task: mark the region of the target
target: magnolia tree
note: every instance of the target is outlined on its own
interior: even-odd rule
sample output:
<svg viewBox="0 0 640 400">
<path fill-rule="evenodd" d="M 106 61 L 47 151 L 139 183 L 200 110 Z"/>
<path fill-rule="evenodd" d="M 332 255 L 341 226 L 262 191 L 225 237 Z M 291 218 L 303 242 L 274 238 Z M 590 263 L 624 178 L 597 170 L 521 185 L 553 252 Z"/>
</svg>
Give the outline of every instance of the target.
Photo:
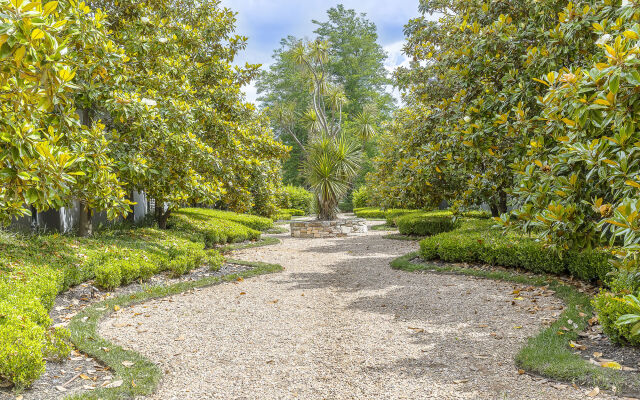
<svg viewBox="0 0 640 400">
<path fill-rule="evenodd" d="M 361 157 L 360 146 L 343 132 L 343 108 L 348 101 L 341 86 L 334 83 L 326 67 L 328 60 L 328 43 L 320 40 L 307 43 L 298 43 L 291 51 L 290 55 L 306 76 L 311 97 L 307 100 L 310 106 L 303 115 L 295 115 L 296 105 L 291 103 L 278 104 L 271 110 L 281 130 L 293 138 L 303 150 L 304 160 L 302 167 L 305 179 L 315 193 L 319 219 L 331 220 L 336 218 L 339 200 L 347 193 L 350 183 L 358 173 Z M 358 126 L 357 130 L 365 141 L 375 133 L 373 122 L 375 118 L 367 113 L 372 113 L 371 108 L 365 108 L 356 119 Z M 304 143 L 295 128 L 299 117 L 306 128 L 307 139 Z"/>
</svg>

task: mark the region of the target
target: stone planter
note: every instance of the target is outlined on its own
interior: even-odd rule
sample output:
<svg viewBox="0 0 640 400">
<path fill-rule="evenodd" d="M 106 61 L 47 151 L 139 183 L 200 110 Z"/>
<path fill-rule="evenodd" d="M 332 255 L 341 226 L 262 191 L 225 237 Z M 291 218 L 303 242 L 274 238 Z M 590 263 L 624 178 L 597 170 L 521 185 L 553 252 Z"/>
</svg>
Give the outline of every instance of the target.
<svg viewBox="0 0 640 400">
<path fill-rule="evenodd" d="M 290 223 L 291 229 L 291 236 L 302 238 L 319 238 L 344 237 L 350 234 L 366 233 L 368 229 L 367 230 L 366 220 L 362 219 L 345 219 L 347 220 L 321 221 L 316 220 L 312 221 L 298 221 Z"/>
</svg>

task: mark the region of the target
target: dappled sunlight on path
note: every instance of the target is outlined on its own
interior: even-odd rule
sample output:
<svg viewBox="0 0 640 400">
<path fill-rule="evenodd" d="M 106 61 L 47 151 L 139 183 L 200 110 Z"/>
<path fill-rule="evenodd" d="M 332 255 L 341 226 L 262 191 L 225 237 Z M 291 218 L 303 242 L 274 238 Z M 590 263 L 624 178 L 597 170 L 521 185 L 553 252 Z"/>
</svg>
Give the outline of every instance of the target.
<svg viewBox="0 0 640 400">
<path fill-rule="evenodd" d="M 366 235 L 334 239 L 295 239 L 281 234 L 283 241 L 278 245 L 240 251 L 233 255 L 239 259 L 283 264 L 284 272 L 221 285 L 139 305 L 120 312 L 102 323 L 101 334 L 149 357 L 160 365 L 165 374 L 158 393 L 151 399 L 429 399 L 584 399 L 584 391 L 564 385 L 552 385 L 518 372 L 512 359 L 527 338 L 542 328 L 542 321 L 562 306 L 552 296 L 536 300 L 541 312 L 531 313 L 531 299 L 513 302 L 513 284 L 449 275 L 410 273 L 392 270 L 388 263 L 394 258 L 417 249 L 417 243 L 384 239 L 384 232 L 373 231 Z"/>
</svg>

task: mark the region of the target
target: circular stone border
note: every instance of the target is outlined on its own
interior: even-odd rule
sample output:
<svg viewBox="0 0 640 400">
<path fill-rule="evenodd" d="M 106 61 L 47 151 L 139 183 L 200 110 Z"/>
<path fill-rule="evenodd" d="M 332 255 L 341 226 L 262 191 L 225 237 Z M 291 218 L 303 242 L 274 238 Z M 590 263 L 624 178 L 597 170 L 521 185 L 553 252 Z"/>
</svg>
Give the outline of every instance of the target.
<svg viewBox="0 0 640 400">
<path fill-rule="evenodd" d="M 308 221 L 298 221 L 290 223 L 292 237 L 301 238 L 319 238 L 340 237 L 344 237 L 350 234 L 366 233 L 368 230 L 366 220 L 357 218 L 358 219 L 343 219 L 331 221 L 322 221 L 318 220 Z"/>
</svg>

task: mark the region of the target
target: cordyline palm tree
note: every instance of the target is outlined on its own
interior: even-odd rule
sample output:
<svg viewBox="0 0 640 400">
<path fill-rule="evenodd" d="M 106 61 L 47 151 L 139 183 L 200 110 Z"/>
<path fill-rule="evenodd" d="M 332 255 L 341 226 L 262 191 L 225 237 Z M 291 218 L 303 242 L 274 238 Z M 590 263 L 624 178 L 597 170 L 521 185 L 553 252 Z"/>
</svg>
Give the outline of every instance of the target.
<svg viewBox="0 0 640 400">
<path fill-rule="evenodd" d="M 307 182 L 315 194 L 319 219 L 331 220 L 336 218 L 340 199 L 346 194 L 350 183 L 357 175 L 361 160 L 360 146 L 349 139 L 343 132 L 343 107 L 348 101 L 341 86 L 330 83 L 327 77 L 328 43 L 321 41 L 301 43 L 292 50 L 292 57 L 301 68 L 309 75 L 310 84 L 311 107 L 300 118 L 309 134 L 308 142 L 305 146 L 295 133 L 296 122 L 298 118 L 295 114 L 295 105 L 281 104 L 273 108 L 272 115 L 284 131 L 293 137 L 305 154 L 305 161 L 303 165 L 303 173 Z M 366 143 L 375 133 L 374 116 L 368 112 L 364 112 L 355 118 L 354 123 L 356 135 Z"/>
</svg>

